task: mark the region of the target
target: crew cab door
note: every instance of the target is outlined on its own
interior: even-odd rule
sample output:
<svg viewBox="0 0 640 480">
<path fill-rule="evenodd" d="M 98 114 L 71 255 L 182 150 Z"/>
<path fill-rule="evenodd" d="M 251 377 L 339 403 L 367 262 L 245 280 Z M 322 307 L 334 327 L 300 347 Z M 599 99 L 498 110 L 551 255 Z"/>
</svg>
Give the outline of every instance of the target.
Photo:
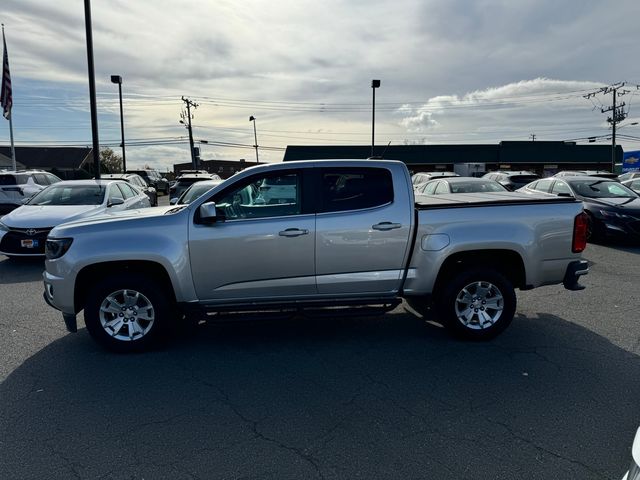
<svg viewBox="0 0 640 480">
<path fill-rule="evenodd" d="M 394 177 L 389 169 L 382 167 L 338 167 L 318 169 L 317 179 L 320 196 L 316 224 L 316 277 L 318 292 L 322 294 L 344 294 L 391 293 L 399 290 L 410 236 L 413 207 L 406 178 Z"/>
<path fill-rule="evenodd" d="M 305 169 L 267 171 L 238 181 L 213 196 L 210 200 L 216 202 L 217 221 L 209 224 L 199 222 L 197 210 L 189 228 L 189 245 L 191 268 L 197 296 L 202 301 L 221 302 L 252 299 L 271 300 L 285 299 L 290 300 L 296 296 L 316 295 L 314 253 L 315 231 L 315 215 L 307 205 L 305 198 Z"/>
</svg>

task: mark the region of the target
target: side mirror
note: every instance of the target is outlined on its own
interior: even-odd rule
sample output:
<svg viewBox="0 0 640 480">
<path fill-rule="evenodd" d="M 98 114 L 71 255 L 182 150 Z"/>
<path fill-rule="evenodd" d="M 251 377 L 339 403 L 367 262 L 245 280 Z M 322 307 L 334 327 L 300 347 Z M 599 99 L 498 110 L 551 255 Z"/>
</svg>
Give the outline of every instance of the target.
<svg viewBox="0 0 640 480">
<path fill-rule="evenodd" d="M 562 197 L 573 198 L 573 195 L 569 193 L 565 192 L 560 192 L 556 195 L 559 197 Z"/>
<path fill-rule="evenodd" d="M 178 197 L 175 197 L 171 198 L 169 203 L 171 204 L 169 205 L 176 205 L 179 199 Z"/>
<path fill-rule="evenodd" d="M 108 203 L 107 207 L 111 207 L 124 204 L 124 199 L 123 199 L 119 197 L 115 197 Z"/>
<path fill-rule="evenodd" d="M 200 220 L 204 223 L 214 223 L 217 219 L 217 215 L 215 202 L 206 202 L 199 207 Z"/>
</svg>

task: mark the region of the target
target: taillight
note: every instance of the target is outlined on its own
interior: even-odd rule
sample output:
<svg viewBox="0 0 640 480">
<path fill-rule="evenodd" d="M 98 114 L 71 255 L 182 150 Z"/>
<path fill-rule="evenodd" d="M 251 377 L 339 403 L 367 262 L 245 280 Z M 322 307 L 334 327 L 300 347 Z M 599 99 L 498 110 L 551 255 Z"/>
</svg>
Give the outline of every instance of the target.
<svg viewBox="0 0 640 480">
<path fill-rule="evenodd" d="M 587 228 L 589 220 L 587 214 L 583 211 L 575 217 L 574 224 L 572 246 L 572 253 L 579 253 L 585 250 L 587 242 Z"/>
</svg>

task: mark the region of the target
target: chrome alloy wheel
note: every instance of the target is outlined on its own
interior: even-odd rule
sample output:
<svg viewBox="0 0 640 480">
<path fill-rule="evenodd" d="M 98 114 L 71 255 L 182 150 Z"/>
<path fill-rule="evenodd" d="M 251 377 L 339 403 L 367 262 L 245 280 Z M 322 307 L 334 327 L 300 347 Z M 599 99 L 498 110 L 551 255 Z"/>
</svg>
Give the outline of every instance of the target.
<svg viewBox="0 0 640 480">
<path fill-rule="evenodd" d="M 131 289 L 124 289 L 110 293 L 103 301 L 99 310 L 99 317 L 101 325 L 108 335 L 120 341 L 131 341 L 138 340 L 148 333 L 154 324 L 155 314 L 153 306 L 149 299 L 141 293 Z"/>
<path fill-rule="evenodd" d="M 504 308 L 504 299 L 502 294 L 498 288 L 490 282 L 484 281 L 476 281 L 465 286 L 458 294 L 455 301 L 455 312 L 458 319 L 465 327 L 475 330 L 485 329 L 490 327 L 498 321 Z"/>
</svg>

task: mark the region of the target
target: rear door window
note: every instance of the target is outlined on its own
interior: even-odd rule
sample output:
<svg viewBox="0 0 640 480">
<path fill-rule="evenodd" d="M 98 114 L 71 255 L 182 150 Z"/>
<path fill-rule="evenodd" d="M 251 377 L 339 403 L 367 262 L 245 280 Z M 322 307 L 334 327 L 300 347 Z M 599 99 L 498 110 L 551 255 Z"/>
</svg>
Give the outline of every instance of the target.
<svg viewBox="0 0 640 480">
<path fill-rule="evenodd" d="M 123 199 L 128 199 L 138 194 L 126 183 L 118 183 L 117 186 L 123 194 Z"/>
<path fill-rule="evenodd" d="M 34 179 L 35 183 L 36 183 L 42 186 L 46 186 L 50 184 L 49 183 L 45 175 L 43 174 L 35 174 L 33 175 Z"/>
<path fill-rule="evenodd" d="M 435 189 L 437 186 L 439 182 L 435 181 L 434 181 L 427 183 L 422 190 L 422 193 L 425 194 L 430 195 L 434 194 Z"/>
<path fill-rule="evenodd" d="M 319 213 L 346 211 L 377 207 L 391 203 L 393 199 L 393 185 L 391 173 L 387 169 L 381 168 L 327 168 L 321 170 L 321 202 L 319 206 Z"/>
<path fill-rule="evenodd" d="M 557 180 L 554 184 L 551 193 L 553 193 L 557 195 L 561 193 L 563 194 L 567 194 L 572 195 L 572 193 L 570 189 L 567 184 L 563 181 Z"/>
<path fill-rule="evenodd" d="M 534 188 L 537 191 L 548 193 L 551 185 L 553 183 L 553 179 L 544 179 L 537 182 Z"/>
<path fill-rule="evenodd" d="M 435 189 L 434 193 L 437 194 L 445 194 L 450 193 L 449 190 L 448 184 L 445 182 L 438 182 L 438 184 Z"/>
</svg>

